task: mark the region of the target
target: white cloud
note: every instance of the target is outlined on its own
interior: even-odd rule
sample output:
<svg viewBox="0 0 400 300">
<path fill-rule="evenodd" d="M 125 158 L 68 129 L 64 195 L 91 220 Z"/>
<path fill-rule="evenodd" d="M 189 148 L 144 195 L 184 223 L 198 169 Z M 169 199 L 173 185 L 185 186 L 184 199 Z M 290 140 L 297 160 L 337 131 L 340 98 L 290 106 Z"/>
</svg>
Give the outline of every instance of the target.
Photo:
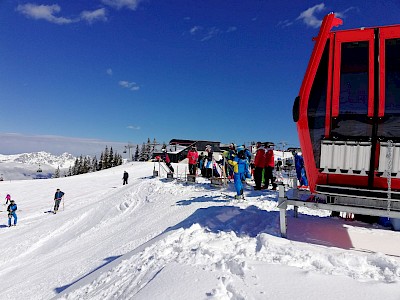
<svg viewBox="0 0 400 300">
<path fill-rule="evenodd" d="M 302 20 L 307 26 L 311 27 L 316 28 L 320 27 L 322 20 L 317 18 L 315 14 L 324 10 L 325 10 L 325 5 L 324 3 L 320 3 L 302 12 L 296 20 Z"/>
<path fill-rule="evenodd" d="M 209 40 L 218 35 L 221 33 L 221 30 L 215 27 L 211 27 L 213 28 L 209 28 L 207 32 L 201 40 L 201 41 L 205 41 Z"/>
<path fill-rule="evenodd" d="M 102 0 L 102 3 L 109 6 L 117 9 L 126 8 L 133 10 L 137 10 L 136 9 L 141 1 L 142 0 Z"/>
<path fill-rule="evenodd" d="M 292 25 L 293 23 L 292 21 L 288 20 L 283 20 L 285 21 L 280 21 L 277 26 L 280 27 L 284 28 Z"/>
<path fill-rule="evenodd" d="M 111 76 L 113 75 L 113 72 L 111 68 L 108 68 L 106 71 L 107 74 Z"/>
<path fill-rule="evenodd" d="M 135 130 L 139 130 L 142 128 L 140 126 L 136 126 L 130 125 L 126 127 L 129 129 Z"/>
<path fill-rule="evenodd" d="M 56 17 L 55 14 L 59 13 L 61 10 L 60 6 L 56 4 L 52 5 L 39 5 L 28 3 L 26 4 L 17 6 L 16 10 L 22 14 L 28 17 L 38 20 L 45 20 L 52 23 L 59 24 L 68 24 L 80 21 L 77 19 L 72 19 L 61 17 Z"/>
<path fill-rule="evenodd" d="M 195 26 L 190 29 L 190 34 L 193 35 L 194 35 L 198 32 L 202 30 L 202 27 L 200 26 Z"/>
<path fill-rule="evenodd" d="M 204 28 L 200 26 L 193 26 L 189 31 L 189 33 L 193 36 L 197 36 L 200 40 L 201 41 L 206 41 L 211 39 L 219 35 L 233 32 L 237 30 L 237 27 L 233 26 L 228 27 L 226 30 L 222 30 L 216 27 Z"/>
<path fill-rule="evenodd" d="M 341 12 L 335 12 L 335 16 L 339 18 L 346 18 L 346 14 L 350 11 L 353 10 L 357 10 L 358 12 L 358 8 L 356 7 L 350 7 L 345 10 Z"/>
<path fill-rule="evenodd" d="M 126 88 L 130 90 L 135 91 L 139 90 L 141 88 L 136 84 L 138 83 L 133 82 L 123 81 L 119 81 L 119 85 L 124 88 Z"/>
<path fill-rule="evenodd" d="M 86 21 L 90 24 L 91 24 L 97 21 L 107 21 L 106 13 L 106 9 L 105 8 L 101 8 L 93 11 L 84 11 L 80 14 L 81 18 L 82 19 Z"/>
</svg>

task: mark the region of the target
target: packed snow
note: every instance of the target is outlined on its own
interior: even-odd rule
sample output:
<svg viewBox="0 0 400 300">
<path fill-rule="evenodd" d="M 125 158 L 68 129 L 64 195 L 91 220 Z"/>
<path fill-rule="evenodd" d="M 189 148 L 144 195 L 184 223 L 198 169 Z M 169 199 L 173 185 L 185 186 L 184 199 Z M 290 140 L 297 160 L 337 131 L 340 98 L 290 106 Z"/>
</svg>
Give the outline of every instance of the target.
<svg viewBox="0 0 400 300">
<path fill-rule="evenodd" d="M 93 173 L 69 177 L 44 180 L 25 180 L 5 181 L 0 183 L 0 196 L 4 202 L 5 195 L 9 192 L 18 205 L 18 226 L 7 227 L 6 205 L 1 205 L 0 240 L 0 299 L 211 299 L 216 300 L 235 299 L 307 299 L 311 300 L 350 299 L 400 299 L 400 233 L 378 225 L 329 217 L 329 212 L 299 208 L 299 219 L 288 211 L 288 239 L 280 237 L 277 191 L 255 191 L 249 186 L 245 186 L 245 200 L 236 200 L 225 195 L 235 195 L 233 184 L 223 188 L 212 187 L 206 179 L 199 177 L 196 184 L 185 183 L 184 176 L 187 166 L 183 164 L 173 164 L 177 173 L 174 180 L 167 180 L 166 175 L 154 162 L 134 162 L 117 167 Z M 54 193 L 58 187 L 66 194 L 57 215 L 52 213 Z M 122 175 L 125 170 L 130 174 L 128 185 L 122 185 Z M 154 168 L 160 171 L 160 177 L 152 177 Z"/>
</svg>

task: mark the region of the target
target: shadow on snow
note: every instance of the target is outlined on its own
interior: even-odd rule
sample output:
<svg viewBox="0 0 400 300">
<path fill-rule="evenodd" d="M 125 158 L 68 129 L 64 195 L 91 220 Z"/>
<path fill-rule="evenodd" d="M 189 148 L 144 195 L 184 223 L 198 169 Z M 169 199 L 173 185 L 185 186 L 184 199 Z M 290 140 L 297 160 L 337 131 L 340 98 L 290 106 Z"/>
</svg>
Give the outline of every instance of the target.
<svg viewBox="0 0 400 300">
<path fill-rule="evenodd" d="M 58 294 L 65 290 L 66 289 L 71 286 L 95 272 L 113 261 L 121 256 L 121 255 L 117 256 L 114 256 L 108 257 L 104 259 L 105 262 L 99 266 L 88 273 L 77 279 L 71 283 L 60 287 L 55 288 L 55 292 Z"/>
</svg>

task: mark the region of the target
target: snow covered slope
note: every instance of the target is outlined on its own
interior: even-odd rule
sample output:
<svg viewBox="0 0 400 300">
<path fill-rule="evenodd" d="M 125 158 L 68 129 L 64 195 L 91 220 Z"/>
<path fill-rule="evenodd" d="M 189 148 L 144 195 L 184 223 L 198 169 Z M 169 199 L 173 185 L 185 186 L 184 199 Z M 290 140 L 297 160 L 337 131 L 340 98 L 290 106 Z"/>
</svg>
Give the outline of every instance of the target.
<svg viewBox="0 0 400 300">
<path fill-rule="evenodd" d="M 1 182 L 0 198 L 9 192 L 18 205 L 18 226 L 6 228 L 7 216 L 2 205 L 0 232 L 0 299 L 128 299 L 319 299 L 400 299 L 400 233 L 380 227 L 328 217 L 328 212 L 299 209 L 300 219 L 289 218 L 288 239 L 279 238 L 279 217 L 276 191 L 252 191 L 247 185 L 245 191 L 246 201 L 238 201 L 223 197 L 220 190 L 213 188 L 202 178 L 194 185 L 174 180 L 167 182 L 165 173 L 159 178 L 151 178 L 155 164 L 146 162 L 136 162 L 90 174 L 47 180 Z M 59 188 L 65 192 L 65 199 L 58 214 L 43 213 L 52 208 L 54 191 Z M 125 169 L 130 175 L 128 185 L 122 186 L 122 176 Z M 233 184 L 223 191 L 233 195 Z M 184 170 L 186 166 L 174 164 L 175 169 Z"/>
</svg>

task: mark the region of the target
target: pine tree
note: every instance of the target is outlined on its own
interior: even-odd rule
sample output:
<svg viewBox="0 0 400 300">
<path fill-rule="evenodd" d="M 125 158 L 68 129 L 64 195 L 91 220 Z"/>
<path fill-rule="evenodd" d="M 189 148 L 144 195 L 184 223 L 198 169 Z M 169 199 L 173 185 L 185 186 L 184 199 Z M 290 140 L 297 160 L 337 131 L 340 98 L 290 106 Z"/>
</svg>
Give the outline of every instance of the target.
<svg viewBox="0 0 400 300">
<path fill-rule="evenodd" d="M 78 175 L 79 173 L 79 160 L 80 159 L 76 158 L 72 171 L 72 175 Z"/>
<path fill-rule="evenodd" d="M 138 161 L 139 159 L 139 147 L 137 144 L 136 149 L 134 156 L 134 161 Z"/>
<path fill-rule="evenodd" d="M 111 146 L 110 148 L 108 160 L 108 168 L 114 167 L 114 156 L 113 149 Z"/>
<path fill-rule="evenodd" d="M 82 172 L 84 173 L 88 173 L 90 169 L 90 158 L 87 156 L 85 156 L 83 160 Z"/>
<path fill-rule="evenodd" d="M 145 143 L 143 143 L 140 151 L 139 157 L 139 161 L 145 161 L 146 159 L 146 148 Z"/>
<path fill-rule="evenodd" d="M 82 164 L 84 164 L 83 160 L 83 156 L 81 155 L 80 155 L 78 167 L 78 174 L 82 174 L 84 173 L 83 169 L 84 171 L 84 165 Z"/>
<path fill-rule="evenodd" d="M 146 161 L 149 160 L 152 147 L 152 145 L 149 137 L 146 144 L 146 157 L 145 159 Z"/>
<path fill-rule="evenodd" d="M 54 178 L 60 178 L 60 170 L 59 165 L 54 174 Z"/>
<path fill-rule="evenodd" d="M 104 154 L 105 153 L 101 152 L 100 159 L 98 163 L 98 167 L 97 170 L 102 170 L 103 168 Z"/>
<path fill-rule="evenodd" d="M 108 166 L 109 156 L 109 152 L 108 147 L 107 145 L 104 151 L 102 165 L 102 169 L 106 169 L 110 167 Z"/>
<path fill-rule="evenodd" d="M 94 156 L 91 163 L 91 172 L 94 172 L 98 170 L 98 165 L 97 158 L 98 157 Z"/>
</svg>

